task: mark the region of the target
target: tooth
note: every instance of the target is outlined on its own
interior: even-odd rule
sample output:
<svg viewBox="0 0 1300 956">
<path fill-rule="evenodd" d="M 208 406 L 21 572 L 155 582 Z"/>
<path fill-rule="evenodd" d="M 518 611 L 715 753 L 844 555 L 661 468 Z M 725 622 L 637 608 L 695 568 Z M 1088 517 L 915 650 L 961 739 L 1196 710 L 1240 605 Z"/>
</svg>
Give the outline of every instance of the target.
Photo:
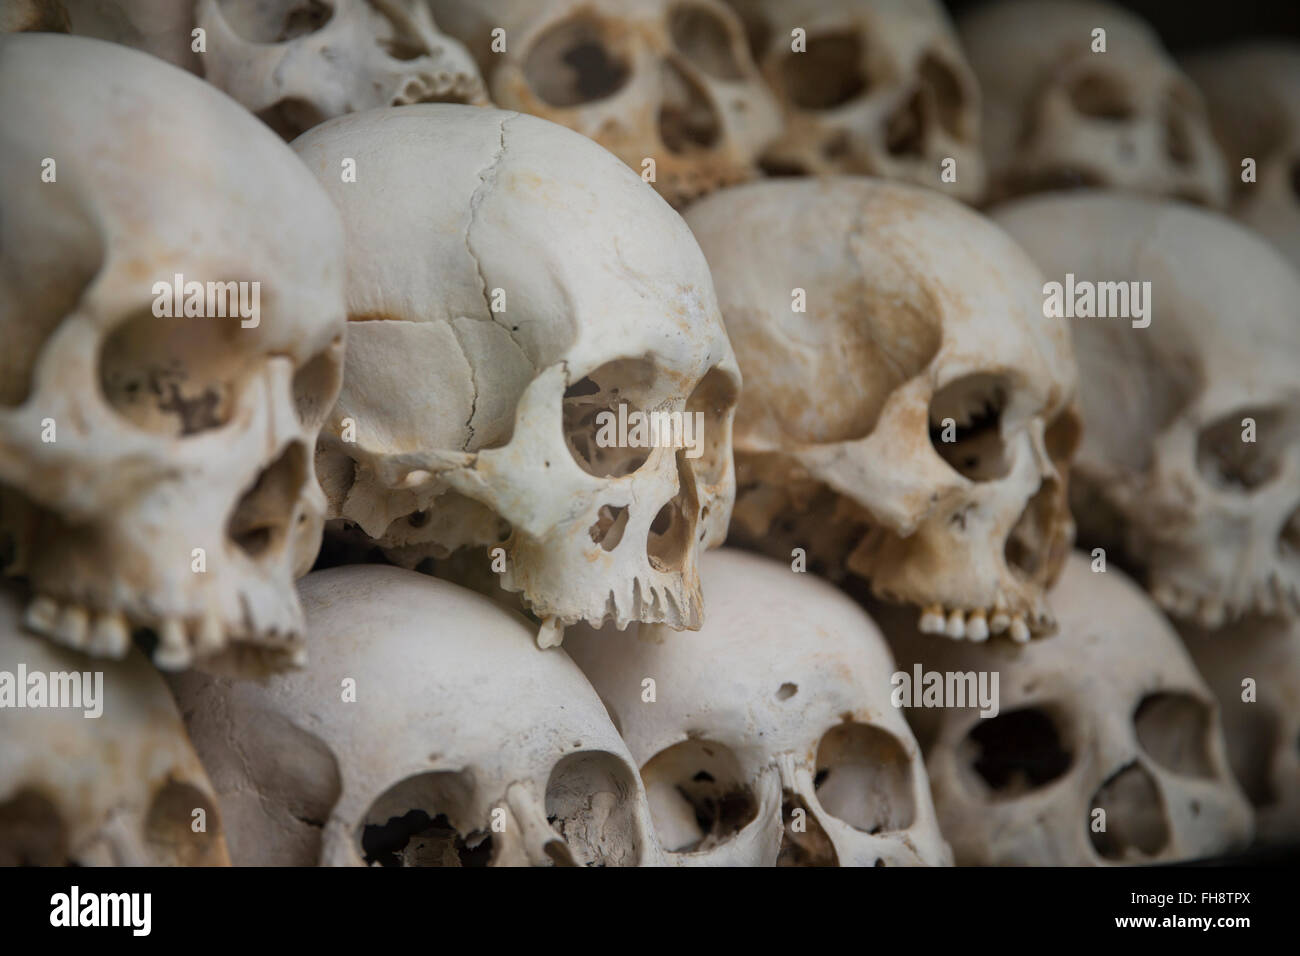
<svg viewBox="0 0 1300 956">
<path fill-rule="evenodd" d="M 59 610 L 58 604 L 48 596 L 41 595 L 34 598 L 27 607 L 24 618 L 25 625 L 30 629 L 39 633 L 48 635 L 53 633 Z"/>
<path fill-rule="evenodd" d="M 955 639 L 960 639 L 966 637 L 966 631 L 964 615 L 961 610 L 953 610 L 949 615 L 946 623 L 945 632 L 948 637 Z"/>
<path fill-rule="evenodd" d="M 1010 635 L 1013 640 L 1018 643 L 1027 643 L 1030 639 L 1030 631 L 1028 627 L 1021 616 L 1017 615 L 1010 621 Z"/>
<path fill-rule="evenodd" d="M 224 644 L 224 635 L 219 615 L 210 611 L 203 616 L 198 625 L 195 643 L 195 652 L 200 656 L 206 656 L 220 650 Z"/>
<path fill-rule="evenodd" d="M 93 623 L 87 648 L 92 653 L 98 656 L 120 658 L 124 656 L 129 645 L 130 633 L 124 616 L 117 612 L 104 612 L 97 615 Z"/>
<path fill-rule="evenodd" d="M 1206 598 L 1200 604 L 1198 616 L 1199 624 L 1206 629 L 1213 630 L 1220 628 L 1224 623 L 1226 615 L 1224 605 L 1214 598 Z"/>
<path fill-rule="evenodd" d="M 1181 591 L 1177 595 L 1177 614 L 1182 617 L 1187 618 L 1191 617 L 1196 613 L 1198 602 L 1194 593 Z"/>
<path fill-rule="evenodd" d="M 944 634 L 946 625 L 942 608 L 936 604 L 924 609 L 919 620 L 918 629 L 921 633 L 930 634 Z"/>
<path fill-rule="evenodd" d="M 1007 630 L 1011 623 L 1011 619 L 1005 610 L 999 609 L 995 609 L 993 616 L 988 622 L 989 628 L 991 634 L 1000 634 Z"/>
<path fill-rule="evenodd" d="M 1176 593 L 1167 583 L 1161 582 L 1155 585 L 1152 590 L 1152 595 L 1157 604 L 1164 610 L 1172 612 L 1176 607 Z"/>
<path fill-rule="evenodd" d="M 536 638 L 537 646 L 542 649 L 561 646 L 563 640 L 565 628 L 562 622 L 557 618 L 552 616 L 544 619 L 538 631 Z"/>
<path fill-rule="evenodd" d="M 158 630 L 159 644 L 154 652 L 153 658 L 156 666 L 164 670 L 181 670 L 188 666 L 192 659 L 192 652 L 187 642 L 183 622 L 178 618 L 168 618 L 163 620 Z"/>
<path fill-rule="evenodd" d="M 87 612 L 84 608 L 74 605 L 68 605 L 62 609 L 56 621 L 52 637 L 60 643 L 73 648 L 80 649 L 86 646 L 89 618 Z"/>
<path fill-rule="evenodd" d="M 987 640 L 989 636 L 989 630 L 984 610 L 974 610 L 966 620 L 966 637 L 972 641 L 979 642 Z"/>
</svg>

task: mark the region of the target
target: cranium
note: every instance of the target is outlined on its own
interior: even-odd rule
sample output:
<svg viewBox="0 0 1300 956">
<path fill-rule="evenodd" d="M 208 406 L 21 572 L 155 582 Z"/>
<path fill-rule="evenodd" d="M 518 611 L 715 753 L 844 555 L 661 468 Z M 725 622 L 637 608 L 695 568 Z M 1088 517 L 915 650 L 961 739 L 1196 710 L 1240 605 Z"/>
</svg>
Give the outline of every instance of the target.
<svg viewBox="0 0 1300 956">
<path fill-rule="evenodd" d="M 776 174 L 864 173 L 948 189 L 958 198 L 973 200 L 982 193 L 986 173 L 979 149 L 979 100 L 977 84 L 960 48 L 949 18 L 937 0 L 877 0 L 865 3 L 842 0 L 728 0 L 743 20 L 758 63 L 781 104 L 785 121 L 783 135 L 766 150 L 760 165 Z M 949 186 L 940 179 L 945 158 L 955 160 L 956 181 Z M 804 29 L 806 48 L 795 53 L 791 31 Z"/>
<path fill-rule="evenodd" d="M 289 657 L 300 654 L 301 614 L 291 581 L 309 568 L 319 546 L 324 501 L 312 468 L 316 434 L 338 392 L 344 326 L 342 229 L 328 198 L 290 150 L 226 96 L 158 59 L 101 41 L 58 35 L 20 34 L 0 38 L 0 118 L 6 145 L 0 163 L 0 327 L 0 553 L 8 573 L 26 576 L 35 594 L 26 619 L 28 627 L 96 655 L 124 655 L 133 628 L 152 631 L 158 665 L 176 668 L 239 643 Z M 221 317 L 157 317 L 180 282 L 241 284 L 259 311 Z M 185 303 L 216 311 L 211 287 L 206 296 L 185 292 Z"/>
<path fill-rule="evenodd" d="M 1074 447 L 1074 367 L 1064 323 L 1043 317 L 1040 272 L 1007 236 L 982 217 L 932 190 L 847 176 L 824 181 L 786 180 L 746 185 L 704 200 L 686 215 L 711 265 L 720 303 L 747 382 L 737 419 L 735 444 L 739 488 L 731 534 L 738 540 L 789 560 L 792 548 L 804 549 L 812 567 L 837 578 L 847 570 L 869 579 L 877 596 L 923 608 L 920 629 L 979 640 L 1004 630 L 1020 641 L 1053 627 L 1043 594 L 1067 552 L 1072 533 L 1061 472 Z"/>
<path fill-rule="evenodd" d="M 937 828 L 924 767 L 902 713 L 889 702 L 893 662 L 875 624 L 847 597 L 826 583 L 755 555 L 726 550 L 707 555 L 701 564 L 711 607 L 709 621 L 698 633 L 675 632 L 661 625 L 635 627 L 618 636 L 575 627 L 566 645 L 600 693 L 641 770 L 657 834 L 669 860 L 680 865 L 947 865 L 952 856 Z"/>
<path fill-rule="evenodd" d="M 209 49 L 203 60 L 206 77 L 289 139 L 331 117 L 371 108 L 429 102 L 487 104 L 479 71 L 463 45 L 438 31 L 425 0 L 196 0 L 195 22 L 208 33 Z"/>
<path fill-rule="evenodd" d="M 1169 624 L 1137 587 L 1114 568 L 1096 573 L 1087 557 L 1072 553 L 1051 596 L 1061 629 L 1057 636 L 1022 646 L 1001 642 L 980 647 L 916 635 L 895 610 L 882 608 L 878 616 L 902 669 L 951 674 L 998 673 L 998 715 L 981 718 L 978 707 L 910 707 L 906 714 L 924 750 L 941 829 L 951 842 L 958 865 L 1091 865 L 1161 862 L 1209 857 L 1245 848 L 1252 833 L 1252 813 L 1227 764 L 1217 705 Z"/>
<path fill-rule="evenodd" d="M 486 865 L 651 865 L 658 861 L 645 799 L 629 755 L 591 686 L 562 650 L 539 651 L 524 619 L 467 590 L 399 568 L 374 565 L 334 568 L 310 574 L 300 585 L 314 648 L 308 668 L 276 675 L 264 684 L 231 681 L 191 671 L 173 681 L 191 735 L 215 783 L 235 864 L 463 866 Z"/>
<path fill-rule="evenodd" d="M 1079 318 L 1070 320 L 1081 371 L 1085 434 L 1075 470 L 1075 511 L 1084 543 L 1103 546 L 1140 574 L 1157 602 L 1168 612 L 1213 628 L 1250 611 L 1295 615 L 1300 609 L 1300 387 L 1294 369 L 1300 350 L 1300 276 L 1271 246 L 1227 218 L 1180 204 L 1105 193 L 1090 192 L 1022 200 L 999 209 L 994 218 L 1034 254 L 1050 280 L 1150 282 L 1148 327 L 1138 328 L 1127 318 Z"/>
<path fill-rule="evenodd" d="M 674 627 L 699 627 L 701 611 L 696 556 L 724 538 L 734 493 L 730 431 L 739 379 L 704 259 L 682 220 L 631 171 L 591 141 L 554 124 L 517 113 L 430 104 L 344 117 L 312 131 L 293 144 L 335 197 L 349 233 L 349 351 L 344 385 L 320 467 L 334 514 L 379 542 L 393 561 L 411 567 L 470 546 L 504 548 L 501 588 L 522 593 L 526 606 L 555 628 L 575 622 L 665 622 Z M 600 413 L 621 407 L 638 412 L 687 413 L 699 425 L 696 448 L 602 446 Z M 340 162 L 355 159 L 357 183 L 340 183 Z"/>
<path fill-rule="evenodd" d="M 1234 216 L 1270 240 L 1300 269 L 1300 44 L 1275 42 L 1242 45 L 1218 54 L 1204 54 L 1187 60 L 1186 67 L 1204 93 L 1214 128 L 1228 161 L 1228 169 L 1236 186 L 1231 207 Z M 1243 159 L 1256 160 L 1255 182 L 1241 182 Z"/>
<path fill-rule="evenodd" d="M 185 733 L 175 705 L 163 681 L 137 650 L 120 662 L 95 661 L 21 633 L 21 592 L 12 584 L 0 585 L 0 670 L 14 695 L 30 704 L 36 685 L 48 687 L 43 707 L 18 709 L 10 698 L 0 710 L 0 865 L 227 865 L 229 861 L 213 789 Z M 80 706 L 53 708 L 55 686 L 81 687 L 81 699 L 63 700 Z M 89 709 L 87 691 L 98 698 Z"/>
<path fill-rule="evenodd" d="M 1237 623 L 1226 631 L 1206 631 L 1192 624 L 1182 624 L 1179 629 L 1195 663 L 1219 701 L 1228 756 L 1235 774 L 1255 809 L 1258 839 L 1263 843 L 1296 845 L 1300 840 L 1300 620 L 1255 616 Z"/>
<path fill-rule="evenodd" d="M 983 6 L 958 22 L 959 32 L 984 97 L 983 136 L 993 198 L 1046 189 L 1083 185 L 1106 186 L 1182 198 L 1213 206 L 1222 205 L 1228 196 L 1223 159 L 1211 134 L 1199 92 L 1171 60 L 1153 31 L 1142 21 L 1113 4 L 1078 0 L 1002 0 Z M 1105 30 L 1105 52 L 1095 51 L 1098 30 Z"/>
<path fill-rule="evenodd" d="M 475 54 L 495 103 L 558 122 L 596 140 L 643 175 L 650 176 L 646 160 L 654 160 L 654 187 L 676 207 L 715 188 L 754 177 L 758 153 L 781 129 L 778 109 L 749 55 L 742 28 L 732 12 L 718 0 L 559 0 L 542 4 L 528 0 L 432 0 L 440 22 Z M 504 50 L 493 48 L 494 38 L 506 44 Z"/>
</svg>

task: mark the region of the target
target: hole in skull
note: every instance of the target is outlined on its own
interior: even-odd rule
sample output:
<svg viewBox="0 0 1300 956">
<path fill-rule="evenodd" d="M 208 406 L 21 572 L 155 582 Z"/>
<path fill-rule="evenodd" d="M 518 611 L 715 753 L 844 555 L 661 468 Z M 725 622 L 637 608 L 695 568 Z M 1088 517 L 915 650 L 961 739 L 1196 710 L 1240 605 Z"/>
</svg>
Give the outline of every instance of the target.
<svg viewBox="0 0 1300 956">
<path fill-rule="evenodd" d="M 154 796 L 144 822 L 144 838 L 151 851 L 150 859 L 159 865 L 178 866 L 219 865 L 223 860 L 220 820 L 217 810 L 201 791 L 186 782 L 169 780 Z M 206 821 L 206 831 L 197 833 L 192 830 L 193 812 L 202 808 Z"/>
<path fill-rule="evenodd" d="M 637 832 L 634 770 L 616 755 L 601 751 L 583 751 L 566 755 L 552 769 L 545 794 L 545 813 L 564 843 L 555 850 L 565 850 L 573 864 L 581 866 L 639 866 L 643 852 Z M 548 845 L 547 854 L 557 859 Z"/>
<path fill-rule="evenodd" d="M 1048 784 L 1065 774 L 1072 762 L 1072 754 L 1065 748 L 1055 720 L 1044 709 L 1023 708 L 1006 712 L 991 718 L 981 718 L 968 735 L 963 747 L 973 769 L 993 792 L 992 796 L 999 800 L 1016 798 Z"/>
<path fill-rule="evenodd" d="M 627 83 L 630 73 L 626 52 L 614 45 L 612 32 L 603 21 L 584 13 L 557 23 L 543 32 L 526 55 L 523 68 L 525 78 L 538 97 L 551 106 L 572 107 L 613 96 Z"/>
<path fill-rule="evenodd" d="M 764 175 L 770 177 L 800 177 L 810 175 L 809 171 L 803 164 L 796 160 L 765 156 L 758 161 L 758 166 Z"/>
<path fill-rule="evenodd" d="M 659 134 L 664 145 L 671 153 L 682 154 L 711 149 L 718 143 L 722 130 L 721 123 L 707 92 L 702 86 L 670 62 L 662 63 L 662 97 L 658 119 Z"/>
<path fill-rule="evenodd" d="M 783 834 L 776 866 L 781 867 L 839 867 L 838 856 L 832 842 L 819 822 L 799 795 L 787 790 L 783 797 Z"/>
<path fill-rule="evenodd" d="M 312 357 L 309 361 L 295 372 L 292 388 L 297 418 L 304 427 L 313 431 L 319 428 L 333 404 L 342 379 L 342 341 L 337 339 L 331 346 Z"/>
<path fill-rule="evenodd" d="M 255 113 L 256 116 L 283 139 L 289 141 L 322 123 L 328 118 L 318 107 L 305 99 L 294 97 L 287 97 Z"/>
<path fill-rule="evenodd" d="M 988 481 L 1005 477 L 1010 468 L 1000 430 L 1001 416 L 1007 401 L 1007 388 L 999 378 L 985 373 L 975 373 L 953 381 L 936 392 L 931 401 L 929 413 L 930 437 L 936 452 L 955 470 L 971 481 Z"/>
<path fill-rule="evenodd" d="M 960 140 L 968 137 L 971 133 L 966 128 L 966 117 L 965 106 L 967 99 L 961 77 L 953 67 L 931 51 L 922 58 L 919 72 L 922 87 L 929 96 L 939 123 L 948 134 Z"/>
<path fill-rule="evenodd" d="M 22 788 L 11 798 L 0 805 L 0 866 L 61 866 L 70 864 L 67 832 L 54 804 L 41 794 L 29 788 Z"/>
<path fill-rule="evenodd" d="M 668 22 L 673 42 L 677 48 L 691 63 L 714 77 L 726 80 L 739 80 L 744 76 L 736 57 L 732 42 L 732 32 L 728 24 L 715 11 L 691 5 L 680 5 L 672 10 Z"/>
<path fill-rule="evenodd" d="M 1066 506 L 1059 482 L 1046 476 L 1009 533 L 1004 546 L 1004 560 L 1009 570 L 1026 579 L 1046 583 L 1046 575 L 1053 568 L 1057 567 L 1069 542 L 1059 533 L 1063 512 Z"/>
<path fill-rule="evenodd" d="M 306 451 L 300 443 L 294 441 L 281 453 L 280 457 L 260 474 L 255 483 L 241 498 L 227 522 L 227 535 L 250 558 L 256 559 L 276 554 L 285 542 L 290 521 L 307 476 Z"/>
<path fill-rule="evenodd" d="M 606 551 L 613 551 L 621 541 L 629 519 L 629 509 L 625 506 L 616 506 L 604 505 L 599 509 L 597 521 L 589 528 L 589 536 Z"/>
<path fill-rule="evenodd" d="M 692 738 L 669 747 L 653 756 L 641 769 L 654 827 L 663 846 L 672 853 L 706 852 L 726 842 L 751 822 L 757 816 L 757 803 L 751 790 L 744 782 L 740 764 L 734 753 L 724 745 L 707 739 Z"/>
<path fill-rule="evenodd" d="M 694 529 L 699 506 L 694 474 L 683 450 L 678 450 L 676 457 L 679 484 L 677 494 L 659 510 L 652 522 L 648 533 L 647 552 L 650 564 L 659 572 L 677 571 L 682 568 L 693 545 Z"/>
<path fill-rule="evenodd" d="M 333 13 L 333 5 L 322 0 L 298 0 L 294 2 L 249 2 L 245 0 L 219 0 L 222 15 L 233 31 L 246 40 L 261 44 L 282 43 L 316 32 L 328 23 Z"/>
<path fill-rule="evenodd" d="M 226 309 L 232 318 L 157 317 L 147 310 L 122 323 L 103 341 L 99 362 L 99 379 L 104 398 L 118 414 L 143 430 L 170 437 L 188 436 L 224 426 L 233 414 L 239 384 L 254 357 L 235 309 Z M 223 307 L 230 305 L 228 297 L 213 294 L 213 309 L 221 299 Z"/>
<path fill-rule="evenodd" d="M 920 158 L 925 154 L 928 129 L 928 117 L 930 109 L 927 103 L 927 93 L 919 88 L 889 115 L 885 125 L 885 148 L 891 156 Z"/>
<path fill-rule="evenodd" d="M 806 52 L 786 54 L 780 64 L 779 83 L 789 101 L 802 110 L 827 110 L 844 105 L 861 95 L 868 87 L 868 79 L 863 70 L 862 40 L 856 32 L 823 34 L 807 37 Z"/>
<path fill-rule="evenodd" d="M 1139 743 L 1148 755 L 1163 768 L 1181 775 L 1212 778 L 1213 771 L 1208 748 L 1212 723 L 1212 713 L 1207 704 L 1187 694 L 1172 692 L 1160 692 L 1146 695 L 1137 707 L 1133 717 Z"/>
<path fill-rule="evenodd" d="M 1106 74 L 1088 71 L 1071 78 L 1066 85 L 1066 92 L 1074 109 L 1083 116 L 1106 121 L 1122 121 L 1131 119 L 1135 112 L 1119 79 Z"/>
<path fill-rule="evenodd" d="M 777 700 L 782 701 L 788 700 L 794 696 L 798 692 L 798 688 L 797 684 L 790 682 L 784 682 L 779 687 L 775 695 Z"/>
<path fill-rule="evenodd" d="M 699 456 L 691 460 L 699 484 L 707 488 L 718 484 L 724 477 L 731 463 L 731 445 L 728 439 L 727 419 L 737 402 L 739 390 L 737 382 L 731 374 L 715 367 L 705 374 L 687 399 L 685 410 L 688 417 L 683 419 L 683 428 L 691 426 L 690 440 L 699 449 Z"/>
<path fill-rule="evenodd" d="M 1202 477 L 1216 489 L 1240 493 L 1249 493 L 1267 484 L 1278 475 L 1287 450 L 1300 438 L 1300 417 L 1288 415 L 1284 410 L 1273 408 L 1248 408 L 1227 414 L 1201 430 L 1197 439 L 1197 466 Z M 1249 417 L 1254 423 L 1252 440 L 1248 440 L 1248 426 L 1242 422 Z"/>
<path fill-rule="evenodd" d="M 1136 862 L 1154 856 L 1168 843 L 1169 835 L 1164 809 L 1156 783 L 1146 771 L 1135 763 L 1118 771 L 1100 787 L 1088 805 L 1086 823 L 1093 848 L 1099 855 L 1108 860 Z M 1092 810 L 1099 808 L 1105 811 L 1105 831 L 1095 831 L 1091 825 Z"/>
<path fill-rule="evenodd" d="M 473 785 L 467 776 L 452 771 L 436 771 L 411 776 L 390 787 L 372 803 L 357 834 L 363 858 L 368 865 L 419 867 L 488 866 L 492 855 L 492 837 L 485 831 L 468 829 L 465 817 L 473 795 Z"/>
<path fill-rule="evenodd" d="M 906 829 L 912 825 L 915 815 L 913 794 L 911 762 L 902 744 L 891 733 L 872 725 L 857 723 L 843 723 L 835 726 L 823 736 L 818 746 L 815 785 L 818 800 L 825 811 L 860 831 L 872 834 Z"/>
<path fill-rule="evenodd" d="M 575 462 L 587 473 L 597 477 L 621 477 L 632 473 L 644 465 L 656 442 L 672 437 L 654 433 L 664 431 L 665 413 L 647 413 L 646 409 L 659 401 L 657 372 L 652 361 L 644 359 L 619 359 L 601 366 L 567 388 L 563 398 L 563 424 L 567 447 Z"/>
</svg>

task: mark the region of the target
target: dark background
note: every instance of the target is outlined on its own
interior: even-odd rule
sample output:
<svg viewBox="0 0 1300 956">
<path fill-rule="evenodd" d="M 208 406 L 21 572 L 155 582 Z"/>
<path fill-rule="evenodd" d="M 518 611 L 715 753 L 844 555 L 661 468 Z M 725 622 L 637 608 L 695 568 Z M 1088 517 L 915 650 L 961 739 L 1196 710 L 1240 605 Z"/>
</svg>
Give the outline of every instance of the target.
<svg viewBox="0 0 1300 956">
<path fill-rule="evenodd" d="M 1240 40 L 1268 37 L 1300 41 L 1300 0 L 1165 0 L 1112 0 L 1116 5 L 1129 10 L 1152 25 L 1172 52 L 1181 53 L 1208 47 L 1223 46 Z M 984 0 L 943 0 L 955 20 L 964 12 L 983 5 Z"/>
</svg>

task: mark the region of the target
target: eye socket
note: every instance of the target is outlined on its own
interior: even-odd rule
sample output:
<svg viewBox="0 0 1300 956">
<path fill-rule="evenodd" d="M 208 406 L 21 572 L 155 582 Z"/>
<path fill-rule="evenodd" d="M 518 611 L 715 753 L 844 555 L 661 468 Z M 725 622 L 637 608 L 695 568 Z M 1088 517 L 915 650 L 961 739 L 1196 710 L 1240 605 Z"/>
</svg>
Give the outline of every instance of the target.
<svg viewBox="0 0 1300 956">
<path fill-rule="evenodd" d="M 732 838 L 757 817 L 757 800 L 743 777 L 740 762 L 728 747 L 715 741 L 693 738 L 668 747 L 654 755 L 641 769 L 653 823 L 662 845 L 672 853 L 696 853 L 711 850 Z"/>
<path fill-rule="evenodd" d="M 1214 776 L 1209 750 L 1209 740 L 1213 715 L 1207 704 L 1188 694 L 1173 692 L 1157 692 L 1144 697 L 1136 709 L 1133 718 L 1139 743 L 1147 754 L 1158 764 L 1169 771 L 1185 776 L 1209 778 Z"/>
<path fill-rule="evenodd" d="M 206 796 L 192 785 L 181 781 L 169 780 L 154 796 L 144 822 L 144 839 L 151 851 L 151 858 L 164 865 L 193 866 L 219 865 L 225 857 L 221 845 L 221 829 L 219 813 Z M 195 833 L 192 828 L 193 812 L 197 809 L 203 809 L 207 830 Z"/>
<path fill-rule="evenodd" d="M 984 373 L 975 373 L 953 381 L 936 392 L 931 401 L 929 413 L 930 437 L 935 451 L 956 471 L 971 481 L 989 481 L 1005 477 L 1009 472 L 1010 466 L 1001 434 L 1001 417 L 1008 400 L 1009 388 L 1000 378 Z"/>
<path fill-rule="evenodd" d="M 218 0 L 221 13 L 232 30 L 245 40 L 261 44 L 283 43 L 317 32 L 332 20 L 334 4 L 318 0 L 298 0 L 292 3 L 252 3 L 235 0 Z"/>
<path fill-rule="evenodd" d="M 599 866 L 639 866 L 643 851 L 637 831 L 633 795 L 636 790 L 634 771 L 617 755 L 602 751 L 582 751 L 562 757 L 552 769 L 545 793 L 545 809 L 548 819 L 560 837 L 546 847 L 546 851 L 558 865 Z"/>
<path fill-rule="evenodd" d="M 843 723 L 832 728 L 823 735 L 818 747 L 814 782 L 817 799 L 825 811 L 860 831 L 872 834 L 908 829 L 915 819 L 915 803 L 912 785 L 911 761 L 902 743 L 885 729 L 862 723 Z"/>
<path fill-rule="evenodd" d="M 1155 856 L 1168 844 L 1169 830 L 1158 786 L 1150 774 L 1139 765 L 1130 764 L 1106 780 L 1089 802 L 1086 811 L 1090 817 L 1081 824 L 1086 825 L 1092 845 L 1098 854 L 1105 859 L 1137 863 Z M 1091 814 L 1096 808 L 1105 811 L 1105 830 L 1099 830 L 1091 826 Z"/>
<path fill-rule="evenodd" d="M 643 417 L 657 401 L 657 373 L 653 360 L 639 359 L 617 359 L 601 366 L 567 388 L 563 398 L 563 424 L 567 446 L 575 462 L 587 473 L 596 477 L 618 478 L 630 474 L 642 467 L 654 449 L 650 444 L 649 421 Z M 637 420 L 645 422 L 647 427 L 638 440 Z M 620 422 L 627 423 L 621 430 Z"/>
<path fill-rule="evenodd" d="M 1300 436 L 1300 428 L 1285 411 L 1273 408 L 1248 408 L 1224 416 L 1202 429 L 1197 438 L 1196 456 L 1198 471 L 1211 486 L 1220 490 L 1241 494 L 1251 493 L 1272 482 L 1280 472 L 1285 452 Z M 1242 423 L 1247 418 L 1254 420 L 1254 441 L 1247 441 L 1248 427 Z"/>
<path fill-rule="evenodd" d="M 668 18 L 669 29 L 674 45 L 691 63 L 714 77 L 725 80 L 740 80 L 744 75 L 733 49 L 731 28 L 715 11 L 691 5 L 679 5 L 673 9 Z"/>
<path fill-rule="evenodd" d="M 1127 93 L 1116 79 L 1106 74 L 1094 72 L 1085 72 L 1071 78 L 1066 84 L 1066 91 L 1073 108 L 1081 115 L 1095 119 L 1114 122 L 1131 120 L 1136 113 Z"/>
<path fill-rule="evenodd" d="M 357 834 L 363 859 L 369 865 L 404 867 L 455 867 L 488 866 L 494 846 L 490 831 L 471 828 L 468 812 L 473 795 L 473 782 L 467 775 L 449 771 L 436 771 L 410 776 L 388 788 L 369 807 Z"/>
<path fill-rule="evenodd" d="M 862 38 L 857 32 L 822 33 L 808 37 L 805 53 L 787 53 L 780 62 L 778 81 L 788 100 L 801 110 L 816 111 L 830 110 L 844 105 L 864 94 L 869 88 L 869 79 L 863 67 L 864 53 Z"/>
<path fill-rule="evenodd" d="M 556 23 L 542 32 L 526 55 L 523 66 L 524 75 L 531 88 L 544 103 L 557 107 L 574 107 L 608 98 L 619 92 L 626 84 L 631 74 L 629 56 L 622 42 L 616 42 L 614 33 L 606 22 L 584 12 Z"/>
<path fill-rule="evenodd" d="M 972 781 L 987 798 L 999 801 L 1016 799 L 1043 787 L 1064 775 L 1071 767 L 1073 756 L 1059 729 L 1059 721 L 1047 707 L 1037 706 L 1003 712 L 997 716 L 978 720 L 961 745 L 959 752 L 975 775 Z"/>
</svg>

